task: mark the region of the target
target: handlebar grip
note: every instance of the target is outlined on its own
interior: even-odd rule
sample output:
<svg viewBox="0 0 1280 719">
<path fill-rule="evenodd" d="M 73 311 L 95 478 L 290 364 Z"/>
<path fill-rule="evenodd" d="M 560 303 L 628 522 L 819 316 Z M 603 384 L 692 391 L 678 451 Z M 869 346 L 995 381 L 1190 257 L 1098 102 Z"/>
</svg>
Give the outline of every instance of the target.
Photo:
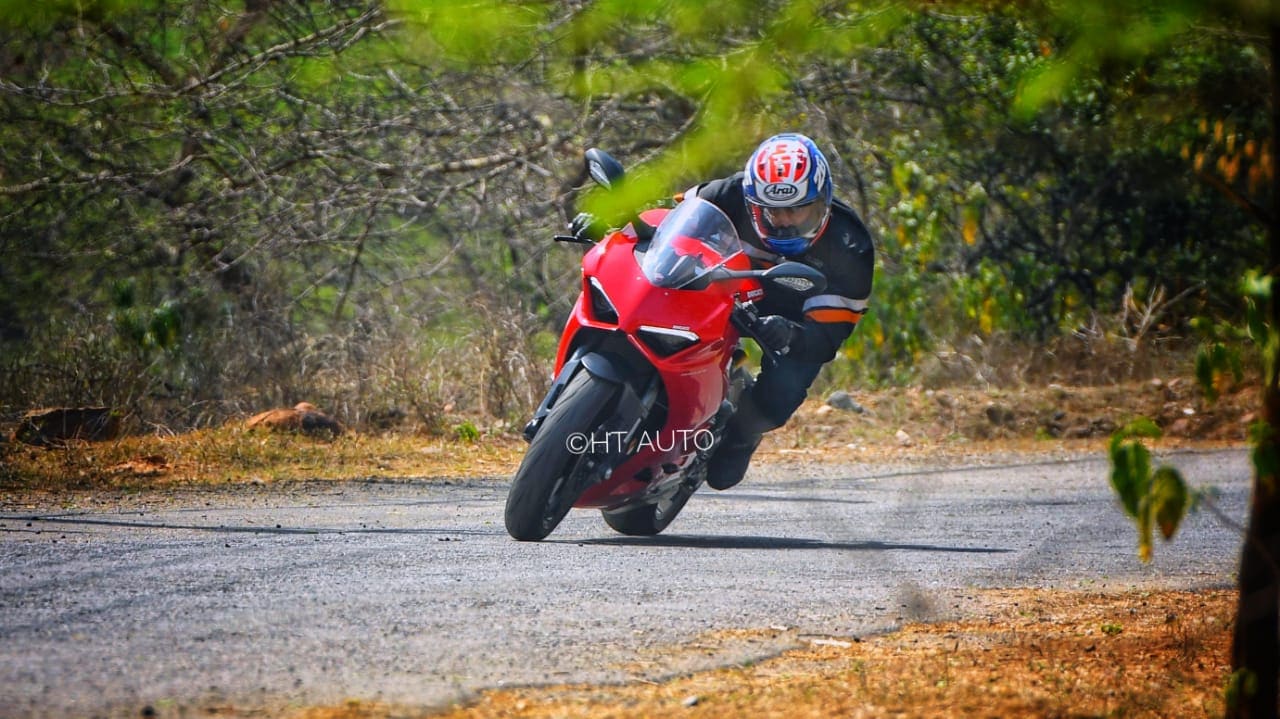
<svg viewBox="0 0 1280 719">
<path fill-rule="evenodd" d="M 758 316 L 753 306 L 739 302 L 735 302 L 735 306 L 730 318 L 731 323 L 740 333 L 755 339 L 755 334 L 752 329 L 752 325 Z"/>
<path fill-rule="evenodd" d="M 574 244 L 595 245 L 593 241 L 585 239 L 572 235 L 557 234 L 553 236 L 553 241 Z"/>
<path fill-rule="evenodd" d="M 759 316 L 753 304 L 736 302 L 735 307 L 730 317 L 731 324 L 738 329 L 741 335 L 748 337 L 755 341 L 762 348 L 762 360 L 770 364 L 774 363 L 781 357 L 787 354 L 789 347 L 780 351 L 770 346 L 761 339 L 753 327 L 754 322 Z"/>
</svg>

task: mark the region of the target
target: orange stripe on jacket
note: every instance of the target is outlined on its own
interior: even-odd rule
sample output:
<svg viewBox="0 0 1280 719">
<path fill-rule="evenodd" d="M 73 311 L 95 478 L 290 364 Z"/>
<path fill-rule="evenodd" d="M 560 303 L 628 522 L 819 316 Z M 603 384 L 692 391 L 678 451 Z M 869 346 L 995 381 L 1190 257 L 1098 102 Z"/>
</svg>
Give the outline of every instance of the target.
<svg viewBox="0 0 1280 719">
<path fill-rule="evenodd" d="M 816 308 L 806 312 L 806 317 L 810 318 L 818 322 L 827 323 L 840 323 L 844 322 L 856 324 L 864 313 L 842 308 Z"/>
</svg>

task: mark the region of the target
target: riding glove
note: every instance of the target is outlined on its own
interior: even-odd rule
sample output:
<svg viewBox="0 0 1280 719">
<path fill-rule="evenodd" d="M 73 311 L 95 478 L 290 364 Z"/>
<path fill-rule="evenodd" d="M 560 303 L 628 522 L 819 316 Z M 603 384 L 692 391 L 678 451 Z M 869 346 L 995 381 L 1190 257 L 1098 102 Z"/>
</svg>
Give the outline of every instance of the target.
<svg viewBox="0 0 1280 719">
<path fill-rule="evenodd" d="M 578 214 L 570 221 L 568 228 L 571 234 L 580 241 L 598 242 L 605 234 L 608 228 L 596 216 L 590 213 L 583 212 Z"/>
<path fill-rule="evenodd" d="M 799 325 L 779 315 L 767 315 L 754 321 L 752 328 L 760 341 L 769 349 L 781 354 L 786 354 L 796 334 L 800 329 Z"/>
</svg>

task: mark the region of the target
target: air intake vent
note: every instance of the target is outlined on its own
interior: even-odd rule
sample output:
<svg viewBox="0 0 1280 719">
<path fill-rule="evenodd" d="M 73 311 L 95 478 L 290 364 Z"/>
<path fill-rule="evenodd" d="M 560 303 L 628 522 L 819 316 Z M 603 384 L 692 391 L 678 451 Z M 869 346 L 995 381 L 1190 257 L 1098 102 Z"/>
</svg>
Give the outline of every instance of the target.
<svg viewBox="0 0 1280 719">
<path fill-rule="evenodd" d="M 647 326 L 641 326 L 637 333 L 640 339 L 657 354 L 664 357 L 673 355 L 696 344 L 699 340 L 698 335 L 690 331 L 659 327 Z"/>
<path fill-rule="evenodd" d="M 616 324 L 619 319 L 616 309 L 598 281 L 595 277 L 590 277 L 589 282 L 589 295 L 592 315 L 597 321 Z"/>
</svg>

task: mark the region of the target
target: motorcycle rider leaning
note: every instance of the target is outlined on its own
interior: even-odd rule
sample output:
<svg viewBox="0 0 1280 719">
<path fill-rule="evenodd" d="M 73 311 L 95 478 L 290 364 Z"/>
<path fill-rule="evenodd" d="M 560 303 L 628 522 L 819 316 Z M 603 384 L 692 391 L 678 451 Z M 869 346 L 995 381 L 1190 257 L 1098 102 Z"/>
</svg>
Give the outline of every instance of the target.
<svg viewBox="0 0 1280 719">
<path fill-rule="evenodd" d="M 822 294 L 806 298 L 783 291 L 769 293 L 755 303 L 760 314 L 753 327 L 765 344 L 781 353 L 774 364 L 765 363 L 752 388 L 742 396 L 721 443 L 709 461 L 706 483 L 719 491 L 739 484 L 764 433 L 782 426 L 800 406 L 822 366 L 833 358 L 867 309 L 874 269 L 874 244 L 865 225 L 852 208 L 834 198 L 828 162 L 810 138 L 797 133 L 783 133 L 763 141 L 749 158 L 744 171 L 692 187 L 682 196 L 698 196 L 718 206 L 731 219 L 755 268 L 766 268 L 785 260 L 805 263 L 823 272 L 829 282 Z M 569 227 L 578 236 L 602 234 L 593 216 L 579 214 Z"/>
</svg>

